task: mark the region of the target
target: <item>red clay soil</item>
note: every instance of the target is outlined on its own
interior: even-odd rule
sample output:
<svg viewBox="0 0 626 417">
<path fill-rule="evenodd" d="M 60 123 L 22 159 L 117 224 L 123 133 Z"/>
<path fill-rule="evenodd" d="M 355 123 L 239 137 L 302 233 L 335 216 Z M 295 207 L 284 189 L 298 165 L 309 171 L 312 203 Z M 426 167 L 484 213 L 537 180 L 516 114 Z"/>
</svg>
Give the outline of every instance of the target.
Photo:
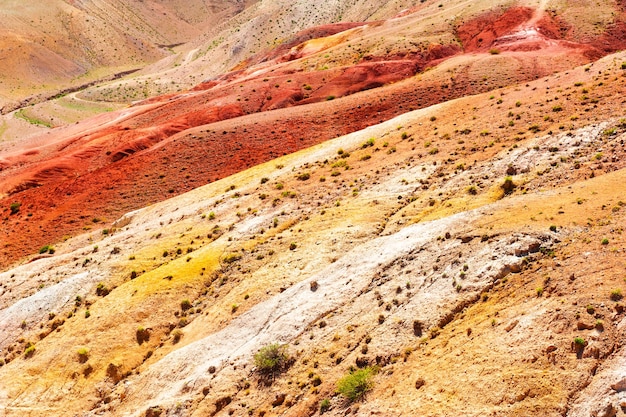
<svg viewBox="0 0 626 417">
<path fill-rule="evenodd" d="M 461 41 L 465 52 L 483 52 L 488 50 L 494 44 L 495 40 L 505 35 L 510 33 L 533 17 L 534 13 L 534 9 L 523 7 L 514 7 L 501 14 L 495 12 L 489 13 L 464 23 L 457 28 L 457 36 Z"/>
<path fill-rule="evenodd" d="M 381 57 L 361 62 L 355 66 L 310 72 L 292 72 L 282 65 L 269 77 L 247 78 L 246 71 L 237 71 L 182 94 L 164 96 L 146 101 L 137 106 L 53 131 L 41 138 L 44 146 L 0 157 L 0 195 L 7 195 L 0 200 L 0 269 L 36 251 L 41 247 L 94 226 L 93 219 L 104 219 L 107 225 L 124 213 L 168 198 L 266 161 L 381 122 L 409 111 L 452 99 L 539 77 L 554 71 L 522 56 L 517 73 L 487 81 L 474 71 L 460 70 L 447 83 L 435 78 L 417 83 L 409 77 L 426 67 L 456 53 L 457 49 L 440 47 L 427 52 L 394 59 Z M 519 26 L 524 18 L 531 18 L 532 10 L 517 9 L 505 19 L 492 18 L 492 26 L 476 23 L 463 29 L 465 41 L 479 49 Z M 22 203 L 19 212 L 11 214 L 10 205 L 15 202 Z M 471 36 L 470 27 L 475 28 L 476 34 Z"/>
<path fill-rule="evenodd" d="M 470 53 L 492 51 L 496 53 L 507 51 L 531 51 L 554 47 L 566 50 L 577 50 L 582 53 L 590 60 L 595 60 L 610 53 L 626 48 L 626 7 L 623 0 L 620 4 L 620 12 L 616 15 L 615 20 L 602 36 L 581 42 L 570 38 L 568 25 L 556 16 L 547 11 L 542 12 L 526 7 L 517 7 L 511 8 L 502 13 L 491 12 L 464 23 L 457 28 L 457 35 L 463 46 L 463 50 Z"/>
</svg>

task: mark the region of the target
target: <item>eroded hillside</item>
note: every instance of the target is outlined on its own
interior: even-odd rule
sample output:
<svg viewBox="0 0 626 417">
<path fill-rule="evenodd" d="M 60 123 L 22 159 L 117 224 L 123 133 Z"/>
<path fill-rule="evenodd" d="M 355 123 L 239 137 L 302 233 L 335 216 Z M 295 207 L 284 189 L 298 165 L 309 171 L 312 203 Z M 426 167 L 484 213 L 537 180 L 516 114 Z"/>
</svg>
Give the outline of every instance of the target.
<svg viewBox="0 0 626 417">
<path fill-rule="evenodd" d="M 474 7 L 456 27 L 459 38 L 418 53 L 386 53 L 351 62 L 341 52 L 359 40 L 389 39 L 423 21 L 430 23 L 449 6 L 427 2 L 386 22 L 320 28 L 299 34 L 290 45 L 252 58 L 235 71 L 180 94 L 151 99 L 5 148 L 2 163 L 4 269 L 0 276 L 0 409 L 8 416 L 36 416 L 377 415 L 624 416 L 626 381 L 622 368 L 624 355 L 625 225 L 626 52 L 606 55 L 621 44 L 613 26 L 588 23 L 604 17 L 604 7 L 587 15 L 575 29 L 565 24 L 579 18 L 580 9 L 551 3 L 507 5 L 486 15 L 480 2 L 455 3 L 457 8 Z M 366 394 L 352 402 L 337 391 L 342 377 L 364 369 L 370 381 Z M 288 358 L 274 373 L 264 373 L 254 355 L 274 342 L 283 345 Z M 616 24 L 622 9 L 612 9 Z"/>
<path fill-rule="evenodd" d="M 31 138 L 6 142 L 0 160 L 0 194 L 5 213 L 11 214 L 11 204 L 22 204 L 21 212 L 5 216 L 1 233 L 5 242 L 0 258 L 5 265 L 102 222 L 108 225 L 123 213 L 160 201 L 268 160 L 376 124 L 415 109 L 566 70 L 624 46 L 615 31 L 621 26 L 622 11 L 615 12 L 613 25 L 607 25 L 605 31 L 578 38 L 563 30 L 567 21 L 544 10 L 521 6 L 486 13 L 489 3 L 454 5 L 465 13 L 462 21 L 449 22 L 448 15 L 429 3 L 388 20 L 371 23 L 329 25 L 304 31 L 276 50 L 251 57 L 233 71 L 200 84 L 190 91 L 147 99 L 131 107 L 90 118 L 76 124 L 68 124 Z M 43 114 L 23 109 L 20 117 L 39 119 Z M 580 109 L 595 99 L 574 103 Z M 562 119 L 566 112 L 557 112 L 554 118 Z M 598 105 L 612 106 L 608 101 Z"/>
</svg>

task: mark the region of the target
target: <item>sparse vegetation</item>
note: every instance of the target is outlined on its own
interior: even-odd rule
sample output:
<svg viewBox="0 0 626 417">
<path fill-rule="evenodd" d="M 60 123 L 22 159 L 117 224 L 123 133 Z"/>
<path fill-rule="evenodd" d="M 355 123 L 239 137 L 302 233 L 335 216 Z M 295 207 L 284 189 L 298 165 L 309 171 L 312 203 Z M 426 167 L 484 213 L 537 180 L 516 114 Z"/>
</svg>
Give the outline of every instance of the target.
<svg viewBox="0 0 626 417">
<path fill-rule="evenodd" d="M 274 343 L 261 348 L 254 356 L 254 363 L 258 372 L 264 375 L 274 375 L 286 367 L 289 357 L 287 353 L 287 349 L 288 345 Z"/>
<path fill-rule="evenodd" d="M 29 358 L 33 356 L 36 350 L 35 346 L 29 342 L 29 343 L 25 349 L 24 352 L 24 356 L 25 358 Z"/>
<path fill-rule="evenodd" d="M 513 180 L 511 176 L 506 176 L 508 177 L 505 177 L 504 181 L 501 186 L 502 190 L 503 190 L 505 195 L 511 194 L 516 187 L 516 185 L 513 181 Z"/>
<path fill-rule="evenodd" d="M 327 399 L 325 399 L 320 402 L 320 414 L 322 414 L 329 410 L 330 408 L 330 401 Z"/>
<path fill-rule="evenodd" d="M 620 301 L 623 297 L 621 289 L 612 289 L 610 293 L 610 299 L 613 301 Z"/>
<path fill-rule="evenodd" d="M 363 399 L 366 393 L 373 388 L 373 377 L 376 371 L 373 367 L 367 367 L 366 368 L 353 371 L 348 375 L 344 377 L 337 382 L 337 392 L 351 402 L 354 402 Z"/>
<path fill-rule="evenodd" d="M 39 249 L 39 254 L 44 254 L 46 253 L 53 254 L 55 253 L 55 249 L 53 246 L 49 245 L 45 245 Z"/>
<path fill-rule="evenodd" d="M 82 347 L 77 350 L 77 352 L 78 358 L 80 363 L 84 363 L 88 360 L 89 356 L 89 349 L 85 347 Z"/>
</svg>

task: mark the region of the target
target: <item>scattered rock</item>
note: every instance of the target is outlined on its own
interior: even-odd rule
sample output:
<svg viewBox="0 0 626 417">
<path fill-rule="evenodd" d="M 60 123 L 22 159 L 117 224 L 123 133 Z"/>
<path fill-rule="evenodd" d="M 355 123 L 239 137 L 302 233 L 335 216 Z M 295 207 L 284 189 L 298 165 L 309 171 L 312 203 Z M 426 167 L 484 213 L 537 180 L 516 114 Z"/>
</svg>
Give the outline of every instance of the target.
<svg viewBox="0 0 626 417">
<path fill-rule="evenodd" d="M 415 383 L 415 388 L 419 390 L 425 383 L 425 380 L 422 378 L 418 378 Z"/>
<path fill-rule="evenodd" d="M 160 406 L 153 406 L 149 408 L 148 408 L 145 413 L 145 417 L 160 417 L 163 411 Z"/>
<path fill-rule="evenodd" d="M 273 402 L 272 401 L 272 406 L 275 407 L 282 405 L 285 401 L 286 397 L 286 394 L 282 393 L 278 393 L 280 394 L 277 394 Z"/>
<path fill-rule="evenodd" d="M 360 368 L 364 368 L 368 366 L 370 361 L 368 357 L 362 356 L 361 357 L 357 357 L 355 363 L 356 361 L 356 366 Z"/>
<path fill-rule="evenodd" d="M 580 330 L 591 330 L 595 328 L 595 324 L 586 323 L 582 321 L 578 321 L 577 325 L 577 329 Z"/>
<path fill-rule="evenodd" d="M 617 392 L 626 391 L 626 376 L 625 376 L 617 382 L 613 384 L 611 384 L 611 388 Z"/>
<path fill-rule="evenodd" d="M 231 403 L 232 399 L 230 396 L 226 396 L 219 399 L 215 402 L 215 411 L 213 415 L 217 414 L 220 411 L 229 404 Z"/>
<path fill-rule="evenodd" d="M 514 320 L 514 321 L 510 323 L 510 324 L 505 327 L 505 331 L 508 332 L 509 332 L 514 328 L 516 327 L 519 322 L 518 320 Z"/>
<path fill-rule="evenodd" d="M 423 333 L 423 327 L 422 323 L 418 320 L 415 320 L 413 323 L 413 332 L 416 337 L 421 337 Z"/>
</svg>

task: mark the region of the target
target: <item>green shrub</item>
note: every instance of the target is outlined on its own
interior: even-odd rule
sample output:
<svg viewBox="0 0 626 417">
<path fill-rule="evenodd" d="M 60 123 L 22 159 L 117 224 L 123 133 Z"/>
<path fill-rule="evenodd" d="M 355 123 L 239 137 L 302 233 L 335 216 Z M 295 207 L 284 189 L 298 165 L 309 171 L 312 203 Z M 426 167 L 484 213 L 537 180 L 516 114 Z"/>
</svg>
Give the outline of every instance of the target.
<svg viewBox="0 0 626 417">
<path fill-rule="evenodd" d="M 621 289 L 613 289 L 610 294 L 610 299 L 613 301 L 618 301 L 622 299 L 623 297 Z"/>
<path fill-rule="evenodd" d="M 172 338 L 172 343 L 174 344 L 178 343 L 181 339 L 183 335 L 183 333 L 180 329 L 176 329 L 172 332 L 173 340 Z"/>
<path fill-rule="evenodd" d="M 602 245 L 607 245 L 609 244 L 609 240 L 607 238 L 603 238 L 601 242 Z"/>
<path fill-rule="evenodd" d="M 183 311 L 190 309 L 192 305 L 189 299 L 183 299 L 180 304 Z"/>
<path fill-rule="evenodd" d="M 89 354 L 89 349 L 85 347 L 82 347 L 77 350 L 77 352 L 79 360 L 80 363 L 84 363 L 88 360 Z"/>
<path fill-rule="evenodd" d="M 254 363 L 257 369 L 261 374 L 265 374 L 267 375 L 276 373 L 285 367 L 289 358 L 287 352 L 287 345 L 282 345 L 277 343 L 273 343 L 260 349 L 254 356 Z"/>
<path fill-rule="evenodd" d="M 36 349 L 34 345 L 29 345 L 24 351 L 24 356 L 25 358 L 29 358 L 33 356 L 35 352 Z"/>
<path fill-rule="evenodd" d="M 364 149 L 368 147 L 372 147 L 375 143 L 375 138 L 371 138 L 366 141 L 366 142 L 362 144 L 362 148 Z"/>
<path fill-rule="evenodd" d="M 367 368 L 357 370 L 344 377 L 337 382 L 337 392 L 343 396 L 351 402 L 359 400 L 363 398 L 367 392 L 373 388 L 373 383 L 372 378 L 375 373 L 375 369 L 371 367 L 365 367 Z"/>
<path fill-rule="evenodd" d="M 98 283 L 96 290 L 96 294 L 99 296 L 105 296 L 109 294 L 110 293 L 110 289 L 109 289 L 102 283 Z"/>
<path fill-rule="evenodd" d="M 501 187 L 503 190 L 505 195 L 509 194 L 514 190 L 516 186 L 513 181 L 511 176 L 507 176 L 504 181 Z"/>
<path fill-rule="evenodd" d="M 47 253 L 53 254 L 55 251 L 54 247 L 50 245 L 45 245 L 39 249 L 39 254 L 43 254 L 49 252 Z"/>
<path fill-rule="evenodd" d="M 586 342 L 583 337 L 577 337 L 575 338 L 574 339 L 574 343 L 579 346 L 585 346 Z"/>
<path fill-rule="evenodd" d="M 325 399 L 320 402 L 320 414 L 322 414 L 329 410 L 330 408 L 330 401 L 327 399 Z"/>
<path fill-rule="evenodd" d="M 11 214 L 16 214 L 19 212 L 21 205 L 21 203 L 17 202 L 15 202 L 10 205 L 10 210 Z"/>
<path fill-rule="evenodd" d="M 301 181 L 305 181 L 309 179 L 310 177 L 310 173 L 302 173 L 297 176 L 297 179 Z"/>
</svg>

